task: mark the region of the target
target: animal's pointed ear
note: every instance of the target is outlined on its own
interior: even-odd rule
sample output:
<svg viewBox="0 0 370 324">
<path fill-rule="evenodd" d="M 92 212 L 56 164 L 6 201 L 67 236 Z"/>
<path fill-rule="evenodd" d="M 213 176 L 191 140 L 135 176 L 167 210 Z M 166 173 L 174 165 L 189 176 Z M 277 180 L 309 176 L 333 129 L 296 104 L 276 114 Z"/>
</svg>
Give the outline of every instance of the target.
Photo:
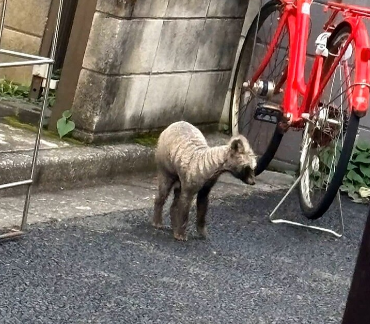
<svg viewBox="0 0 370 324">
<path fill-rule="evenodd" d="M 242 140 L 239 138 L 232 138 L 231 141 L 230 146 L 233 151 L 238 153 L 242 153 L 244 152 L 244 148 Z"/>
</svg>

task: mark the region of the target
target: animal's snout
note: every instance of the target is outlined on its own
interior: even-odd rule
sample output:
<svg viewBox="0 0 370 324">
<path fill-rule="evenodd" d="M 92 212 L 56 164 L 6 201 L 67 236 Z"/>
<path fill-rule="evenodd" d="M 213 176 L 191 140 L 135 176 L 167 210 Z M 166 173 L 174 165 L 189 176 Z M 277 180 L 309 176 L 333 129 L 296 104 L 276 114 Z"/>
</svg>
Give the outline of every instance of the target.
<svg viewBox="0 0 370 324">
<path fill-rule="evenodd" d="M 239 178 L 245 183 L 249 185 L 255 185 L 255 174 L 254 170 L 249 167 L 245 167 L 241 173 Z"/>
<path fill-rule="evenodd" d="M 255 175 L 253 171 L 248 175 L 248 176 L 246 180 L 247 184 L 251 185 L 255 185 Z"/>
</svg>

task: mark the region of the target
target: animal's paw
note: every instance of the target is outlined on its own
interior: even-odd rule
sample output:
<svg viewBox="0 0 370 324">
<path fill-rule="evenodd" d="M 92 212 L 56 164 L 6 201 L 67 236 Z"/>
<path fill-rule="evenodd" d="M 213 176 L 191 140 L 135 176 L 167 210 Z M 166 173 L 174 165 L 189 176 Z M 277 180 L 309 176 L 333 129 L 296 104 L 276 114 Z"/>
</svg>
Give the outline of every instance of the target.
<svg viewBox="0 0 370 324">
<path fill-rule="evenodd" d="M 174 238 L 179 241 L 187 241 L 187 236 L 186 234 L 182 234 L 174 233 Z"/>
<path fill-rule="evenodd" d="M 197 231 L 201 238 L 205 238 L 203 239 L 207 238 L 208 234 L 207 229 L 204 225 L 204 227 L 199 227 L 198 225 L 197 230 Z"/>
<path fill-rule="evenodd" d="M 153 227 L 157 229 L 163 229 L 164 227 L 164 225 L 162 223 L 152 222 Z"/>
</svg>

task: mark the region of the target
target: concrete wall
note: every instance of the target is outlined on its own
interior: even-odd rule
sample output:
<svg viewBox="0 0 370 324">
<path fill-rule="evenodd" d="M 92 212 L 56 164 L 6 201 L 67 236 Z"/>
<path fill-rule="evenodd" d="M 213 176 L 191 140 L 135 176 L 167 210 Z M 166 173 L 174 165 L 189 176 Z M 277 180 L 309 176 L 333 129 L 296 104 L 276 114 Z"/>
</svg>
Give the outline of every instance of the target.
<svg viewBox="0 0 370 324">
<path fill-rule="evenodd" d="M 47 20 L 51 2 L 53 0 L 8 0 L 5 21 L 5 27 L 1 44 L 1 48 L 11 50 L 38 55 Z M 15 68 L 10 68 L 0 69 L 0 78 L 4 78 L 28 85 L 32 77 L 32 67 L 19 67 Z M 2 55 L 0 58 L 1 62 L 13 61 L 15 58 Z M 0 10 L 2 7 L 3 0 L 0 0 Z"/>
<path fill-rule="evenodd" d="M 108 0 L 98 0 L 73 102 L 73 117 L 77 130 L 74 135 L 89 142 L 104 139 L 125 137 L 127 133 L 164 127 L 172 122 L 183 119 L 196 124 L 218 123 L 227 89 L 234 60 L 236 48 L 243 23 L 248 1 L 244 0 L 130 0 L 123 1 Z"/>
</svg>

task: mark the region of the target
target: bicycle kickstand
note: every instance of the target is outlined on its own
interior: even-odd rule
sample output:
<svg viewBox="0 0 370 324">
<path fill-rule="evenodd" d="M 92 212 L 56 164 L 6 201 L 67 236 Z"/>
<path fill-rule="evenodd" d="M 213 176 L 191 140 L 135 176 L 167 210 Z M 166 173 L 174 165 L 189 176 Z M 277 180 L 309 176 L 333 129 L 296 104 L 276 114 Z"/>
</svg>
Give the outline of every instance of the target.
<svg viewBox="0 0 370 324">
<path fill-rule="evenodd" d="M 303 173 L 300 174 L 300 175 L 292 185 L 284 196 L 280 201 L 273 211 L 270 213 L 269 218 L 270 221 L 275 224 L 282 224 L 282 223 L 300 227 L 312 229 L 332 234 L 333 235 L 338 238 L 342 237 L 344 233 L 344 222 L 343 217 L 340 197 L 338 195 L 340 194 L 337 194 L 340 210 L 340 222 L 341 228 L 339 232 L 326 228 L 317 226 L 309 225 L 284 219 L 273 219 L 273 216 L 280 207 L 284 202 L 286 199 L 299 183 L 303 175 Z"/>
</svg>

